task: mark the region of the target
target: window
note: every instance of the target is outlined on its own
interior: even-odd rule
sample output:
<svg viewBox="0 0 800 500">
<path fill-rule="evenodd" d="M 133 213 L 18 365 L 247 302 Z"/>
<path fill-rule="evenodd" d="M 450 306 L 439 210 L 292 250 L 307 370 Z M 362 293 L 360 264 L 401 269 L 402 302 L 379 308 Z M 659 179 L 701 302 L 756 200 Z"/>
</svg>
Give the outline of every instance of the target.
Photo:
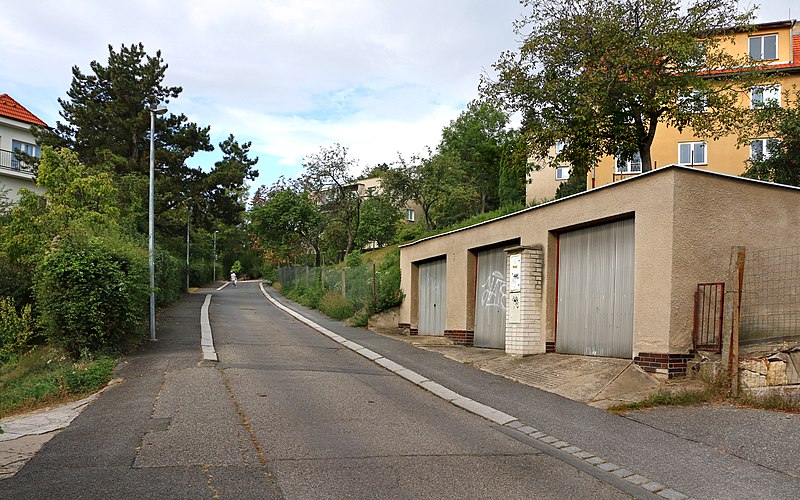
<svg viewBox="0 0 800 500">
<path fill-rule="evenodd" d="M 560 167 L 556 168 L 556 180 L 565 180 L 569 179 L 570 175 L 570 168 L 566 167 Z"/>
<path fill-rule="evenodd" d="M 777 34 L 770 34 L 772 35 L 753 36 L 749 38 L 749 54 L 752 59 L 757 61 L 770 60 L 774 60 L 778 58 L 777 51 Z"/>
<path fill-rule="evenodd" d="M 620 155 L 616 159 L 615 173 L 620 174 L 626 174 L 641 173 L 642 169 L 642 164 L 640 155 L 637 151 L 633 156 L 625 160 L 624 161 Z"/>
<path fill-rule="evenodd" d="M 751 109 L 760 108 L 768 104 L 773 103 L 780 106 L 781 90 L 781 85 L 767 85 L 765 86 L 758 86 L 751 88 Z"/>
<path fill-rule="evenodd" d="M 762 138 L 758 139 L 754 139 L 750 141 L 750 159 L 753 161 L 757 161 L 769 158 L 774 150 L 773 148 L 777 145 L 779 139 L 773 138 Z"/>
<path fill-rule="evenodd" d="M 706 144 L 703 142 L 689 142 L 687 143 L 679 143 L 679 163 L 683 165 L 698 165 L 707 164 L 706 151 Z"/>
<path fill-rule="evenodd" d="M 689 94 L 679 97 L 679 105 L 682 111 L 690 113 L 702 113 L 706 112 L 707 100 L 705 93 L 698 90 L 689 91 Z"/>
<path fill-rule="evenodd" d="M 40 148 L 33 144 L 26 143 L 21 141 L 12 140 L 12 150 L 15 152 L 20 151 L 34 157 L 40 157 Z M 11 167 L 18 170 L 21 166 L 25 166 L 21 161 L 16 158 L 16 155 L 13 155 L 11 161 Z"/>
<path fill-rule="evenodd" d="M 567 145 L 567 143 L 563 141 L 557 141 L 555 145 L 555 152 L 557 155 L 561 153 L 564 150 Z"/>
<path fill-rule="evenodd" d="M 410 222 L 414 222 L 415 220 L 415 211 L 412 209 L 407 209 L 405 219 Z"/>
</svg>

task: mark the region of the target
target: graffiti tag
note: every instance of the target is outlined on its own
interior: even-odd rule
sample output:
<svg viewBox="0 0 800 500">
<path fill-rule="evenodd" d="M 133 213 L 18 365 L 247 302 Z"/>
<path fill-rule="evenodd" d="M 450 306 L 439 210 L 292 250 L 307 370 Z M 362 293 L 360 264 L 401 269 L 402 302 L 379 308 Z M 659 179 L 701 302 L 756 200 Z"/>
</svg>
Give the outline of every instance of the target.
<svg viewBox="0 0 800 500">
<path fill-rule="evenodd" d="M 481 305 L 485 307 L 499 307 L 504 310 L 506 309 L 506 281 L 504 275 L 498 271 L 494 271 L 485 281 L 481 286 L 482 290 L 481 297 Z"/>
</svg>

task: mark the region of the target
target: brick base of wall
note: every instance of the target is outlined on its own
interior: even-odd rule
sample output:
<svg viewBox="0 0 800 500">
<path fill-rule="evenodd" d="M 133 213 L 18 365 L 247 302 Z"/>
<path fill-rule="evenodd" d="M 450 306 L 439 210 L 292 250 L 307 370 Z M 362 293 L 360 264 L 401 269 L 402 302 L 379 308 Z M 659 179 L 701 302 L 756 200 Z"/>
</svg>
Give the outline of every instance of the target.
<svg viewBox="0 0 800 500">
<path fill-rule="evenodd" d="M 687 362 L 695 357 L 693 354 L 672 354 L 650 353 L 641 353 L 633 359 L 635 363 L 647 372 L 667 375 L 670 379 L 676 377 L 685 376 L 687 372 Z"/>
<path fill-rule="evenodd" d="M 474 331 L 460 330 L 444 330 L 444 336 L 449 339 L 450 339 L 457 345 L 473 346 L 474 336 Z"/>
<path fill-rule="evenodd" d="M 409 323 L 398 323 L 398 328 L 402 330 L 404 334 L 409 335 L 417 335 L 418 333 L 417 329 L 415 328 L 411 328 L 411 324 Z"/>
<path fill-rule="evenodd" d="M 554 342 L 546 342 L 545 347 L 545 352 L 548 353 L 555 353 L 556 349 L 556 343 Z"/>
</svg>

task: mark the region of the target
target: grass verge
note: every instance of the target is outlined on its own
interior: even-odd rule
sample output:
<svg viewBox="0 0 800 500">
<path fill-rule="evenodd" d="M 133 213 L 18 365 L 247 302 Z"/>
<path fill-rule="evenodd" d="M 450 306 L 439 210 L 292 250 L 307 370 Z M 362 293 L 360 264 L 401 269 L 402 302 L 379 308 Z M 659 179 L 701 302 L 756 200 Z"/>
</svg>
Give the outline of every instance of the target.
<svg viewBox="0 0 800 500">
<path fill-rule="evenodd" d="M 714 380 L 707 382 L 706 388 L 699 390 L 680 390 L 676 391 L 660 390 L 641 401 L 616 405 L 608 408 L 609 413 L 622 414 L 632 411 L 665 406 L 693 406 L 703 404 L 730 404 L 746 408 L 760 409 L 793 413 L 800 413 L 800 399 L 792 398 L 780 395 L 770 395 L 762 396 L 745 393 L 735 398 L 729 395 L 727 385 L 723 380 Z"/>
<path fill-rule="evenodd" d="M 50 346 L 38 346 L 28 353 L 20 357 L 13 363 L 6 363 L 0 367 L 0 417 L 73 401 L 94 392 L 105 385 L 111 379 L 116 360 L 110 357 L 100 357 L 73 362 L 63 350 Z"/>
</svg>

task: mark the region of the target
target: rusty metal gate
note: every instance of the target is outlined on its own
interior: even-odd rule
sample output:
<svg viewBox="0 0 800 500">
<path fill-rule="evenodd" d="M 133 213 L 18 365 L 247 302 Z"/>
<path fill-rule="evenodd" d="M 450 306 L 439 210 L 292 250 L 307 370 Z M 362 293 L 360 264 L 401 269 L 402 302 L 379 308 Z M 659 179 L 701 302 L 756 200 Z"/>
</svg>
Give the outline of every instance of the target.
<svg viewBox="0 0 800 500">
<path fill-rule="evenodd" d="M 474 345 L 478 347 L 499 348 L 505 348 L 506 296 L 506 255 L 502 247 L 477 252 L 477 275 L 475 305 Z"/>
<path fill-rule="evenodd" d="M 633 337 L 634 284 L 634 218 L 559 234 L 556 352 L 562 353 L 627 358 L 632 358 Z"/>
<path fill-rule="evenodd" d="M 443 336 L 445 325 L 446 276 L 446 259 L 440 259 L 433 261 L 419 264 L 419 311 L 418 334 L 425 335 Z"/>
<path fill-rule="evenodd" d="M 694 349 L 721 352 L 724 305 L 724 283 L 720 282 L 698 284 L 695 294 L 695 304 L 693 338 Z"/>
</svg>

